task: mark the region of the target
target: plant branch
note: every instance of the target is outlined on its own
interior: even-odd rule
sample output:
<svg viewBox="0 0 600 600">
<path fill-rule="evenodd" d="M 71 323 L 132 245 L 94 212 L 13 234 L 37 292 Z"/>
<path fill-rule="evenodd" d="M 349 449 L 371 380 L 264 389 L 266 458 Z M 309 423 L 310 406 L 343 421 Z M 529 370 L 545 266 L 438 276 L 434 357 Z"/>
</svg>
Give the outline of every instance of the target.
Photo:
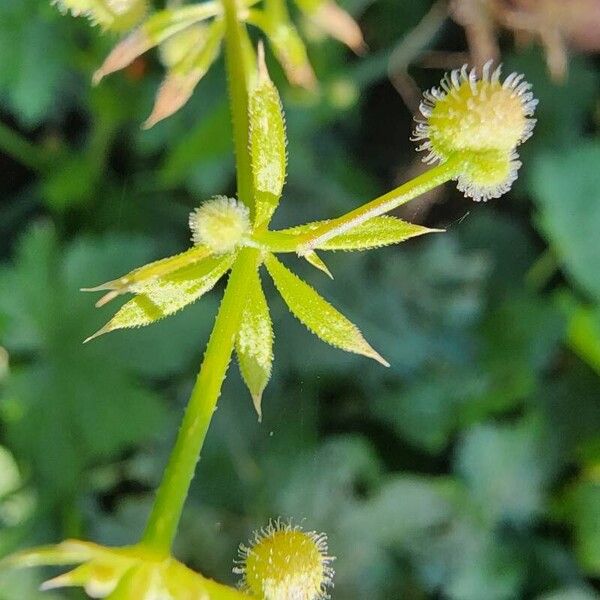
<svg viewBox="0 0 600 600">
<path fill-rule="evenodd" d="M 221 390 L 232 354 L 244 307 L 251 274 L 256 269 L 260 251 L 254 248 L 243 248 L 234 263 L 191 397 L 162 481 L 141 543 L 160 553 L 169 554 L 171 549 L 200 454 Z M 236 157 L 236 170 L 239 199 L 253 208 L 253 184 L 248 139 L 248 68 L 249 44 L 244 26 L 238 20 L 236 0 L 223 0 L 226 26 L 226 60 Z"/>
<path fill-rule="evenodd" d="M 191 397 L 152 510 L 142 542 L 155 551 L 169 553 L 178 525 L 203 443 L 217 403 L 233 350 L 236 336 L 245 302 L 250 273 L 256 268 L 258 250 L 246 248 L 241 251 L 233 267 L 227 286 Z"/>
<path fill-rule="evenodd" d="M 238 198 L 242 201 L 252 210 L 253 206 L 253 184 L 249 146 L 248 97 L 248 74 L 246 66 L 246 54 L 244 46 L 245 25 L 241 24 L 238 18 L 236 0 L 222 0 L 225 12 L 226 31 L 225 35 L 226 45 L 226 64 L 229 88 L 231 112 L 234 134 L 234 142 L 236 161 L 237 184 Z"/>
<path fill-rule="evenodd" d="M 46 162 L 45 156 L 43 151 L 18 133 L 0 121 L 0 152 L 4 153 L 34 171 L 41 172 L 45 170 Z"/>
<path fill-rule="evenodd" d="M 324 224 L 320 227 L 301 237 L 297 238 L 296 250 L 299 255 L 304 256 L 329 240 L 348 231 L 366 221 L 370 219 L 384 214 L 406 203 L 420 195 L 456 177 L 460 170 L 462 158 L 458 157 L 450 159 L 444 163 L 432 168 L 384 195 Z"/>
</svg>

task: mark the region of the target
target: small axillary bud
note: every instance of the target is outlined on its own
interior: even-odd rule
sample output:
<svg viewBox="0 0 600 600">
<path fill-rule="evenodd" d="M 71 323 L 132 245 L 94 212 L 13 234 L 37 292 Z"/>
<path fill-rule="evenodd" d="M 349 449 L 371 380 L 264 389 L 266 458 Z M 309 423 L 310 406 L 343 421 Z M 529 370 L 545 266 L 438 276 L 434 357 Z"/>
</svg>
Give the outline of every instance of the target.
<svg viewBox="0 0 600 600">
<path fill-rule="evenodd" d="M 248 208 L 242 203 L 234 199 L 223 196 L 218 196 L 206 202 L 190 213 L 189 223 L 192 234 L 192 242 L 196 245 L 204 245 L 213 253 L 218 255 L 231 252 L 241 245 L 250 232 L 251 228 Z"/>
<path fill-rule="evenodd" d="M 536 120 L 531 118 L 538 101 L 533 97 L 530 84 L 523 80 L 523 75 L 512 73 L 502 83 L 500 79 L 501 67 L 490 73 L 491 61 L 483 67 L 481 79 L 477 79 L 475 69 L 468 71 L 466 65 L 446 75 L 441 83 L 441 87 L 426 92 L 419 109 L 426 120 L 418 120 L 412 140 L 424 142 L 417 149 L 428 153 L 423 160 L 430 165 L 436 162 L 444 163 L 451 158 L 462 159 L 461 173 L 456 177 L 459 189 L 477 201 L 498 197 L 509 190 L 516 177 L 520 165 L 516 148 L 531 136 Z"/>
<path fill-rule="evenodd" d="M 333 570 L 330 564 L 334 559 L 328 555 L 327 535 L 314 532 L 305 532 L 297 526 L 278 520 L 269 524 L 266 528 L 255 534 L 253 542 L 249 547 L 241 545 L 239 550 L 240 558 L 239 562 L 240 566 L 235 568 L 234 572 L 243 575 L 242 586 L 244 590 L 263 600 L 323 600 L 329 597 L 326 589 L 332 582 Z"/>
</svg>

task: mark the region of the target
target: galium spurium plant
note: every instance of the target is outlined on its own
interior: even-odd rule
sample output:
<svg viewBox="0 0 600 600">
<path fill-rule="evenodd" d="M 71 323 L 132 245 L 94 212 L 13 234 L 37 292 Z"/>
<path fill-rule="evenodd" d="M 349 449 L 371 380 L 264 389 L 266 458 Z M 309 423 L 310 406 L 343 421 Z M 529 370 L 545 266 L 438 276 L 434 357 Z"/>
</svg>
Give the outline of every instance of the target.
<svg viewBox="0 0 600 600">
<path fill-rule="evenodd" d="M 224 42 L 236 155 L 237 198 L 221 196 L 207 200 L 189 215 L 192 247 L 175 256 L 161 259 L 87 291 L 103 291 L 98 307 L 124 294 L 133 295 L 102 329 L 85 341 L 118 329 L 145 326 L 176 312 L 200 298 L 228 274 L 227 284 L 192 394 L 141 541 L 126 548 L 106 548 L 87 542 L 73 541 L 23 552 L 9 559 L 9 564 L 23 566 L 76 564 L 77 568 L 45 583 L 44 589 L 81 585 L 91 597 L 121 600 L 262 598 L 268 600 L 316 600 L 324 598 L 333 574 L 324 536 L 277 521 L 258 534 L 250 547 L 242 547 L 235 571 L 243 575 L 240 590 L 221 585 L 187 569 L 172 557 L 171 549 L 195 467 L 234 352 L 260 419 L 263 394 L 273 369 L 273 329 L 261 278 L 267 273 L 292 314 L 320 339 L 338 348 L 389 364 L 365 339 L 358 328 L 278 259 L 280 253 L 299 256 L 330 276 L 320 253 L 337 250 L 365 251 L 435 231 L 385 214 L 442 183 L 454 180 L 465 195 L 479 201 L 496 198 L 509 190 L 520 167 L 516 148 L 532 134 L 536 101 L 522 75 L 512 74 L 502 81 L 500 69 L 486 65 L 480 74 L 465 67 L 446 76 L 439 87 L 426 92 L 414 135 L 431 168 L 398 188 L 339 217 L 274 231 L 268 226 L 283 194 L 287 165 L 285 123 L 279 95 L 268 73 L 262 44 L 256 53 L 248 37 L 247 23 L 261 28 L 292 83 L 311 86 L 315 80 L 301 39 L 290 20 L 284 0 L 228 0 L 211 0 L 153 14 L 118 43 L 96 75 L 96 80 L 129 64 L 138 55 L 157 44 L 167 57 L 168 73 L 147 126 L 177 110 L 185 102 Z M 87 15 L 107 29 L 125 29 L 142 17 L 147 6 L 139 0 L 60 0 L 60 6 Z M 330 0 L 297 0 L 299 7 L 336 37 L 359 49 L 363 42 L 351 18 Z"/>
</svg>

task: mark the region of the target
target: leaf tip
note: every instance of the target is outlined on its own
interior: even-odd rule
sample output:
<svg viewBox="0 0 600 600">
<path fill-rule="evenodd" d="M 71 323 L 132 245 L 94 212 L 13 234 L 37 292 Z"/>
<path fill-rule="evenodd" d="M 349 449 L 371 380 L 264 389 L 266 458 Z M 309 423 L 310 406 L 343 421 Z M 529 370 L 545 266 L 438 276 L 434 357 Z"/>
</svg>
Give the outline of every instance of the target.
<svg viewBox="0 0 600 600">
<path fill-rule="evenodd" d="M 108 303 L 115 298 L 120 295 L 121 292 L 117 290 L 111 290 L 103 296 L 95 303 L 95 308 L 99 308 L 103 306 Z"/>
<path fill-rule="evenodd" d="M 262 391 L 257 393 L 251 393 L 253 404 L 257 414 L 258 419 L 258 423 L 262 423 Z"/>
<path fill-rule="evenodd" d="M 97 87 L 105 76 L 104 70 L 101 67 L 93 73 L 92 78 L 92 86 Z"/>
<path fill-rule="evenodd" d="M 351 15 L 332 0 L 325 0 L 321 5 L 314 17 L 317 25 L 328 34 L 345 44 L 358 56 L 362 56 L 368 52 L 369 48 L 364 39 L 360 26 Z"/>
<path fill-rule="evenodd" d="M 259 81 L 266 81 L 270 80 L 268 69 L 266 64 L 264 44 L 262 40 L 259 40 L 257 48 L 257 66 L 259 78 Z"/>
<path fill-rule="evenodd" d="M 94 339 L 99 337 L 112 330 L 109 326 L 109 324 L 107 324 L 93 334 L 87 337 L 83 342 L 83 344 L 85 344 L 93 340 Z"/>
<path fill-rule="evenodd" d="M 158 121 L 158 119 L 153 119 L 151 114 L 140 126 L 140 130 L 145 131 L 151 129 Z"/>
<path fill-rule="evenodd" d="M 57 589 L 64 586 L 67 583 L 68 579 L 63 576 L 59 576 L 49 580 L 47 580 L 40 584 L 39 589 L 41 592 Z"/>
<path fill-rule="evenodd" d="M 375 350 L 371 347 L 369 345 L 369 351 L 364 354 L 368 357 L 373 359 L 385 367 L 389 368 L 391 366 L 389 362 Z"/>
<path fill-rule="evenodd" d="M 334 279 L 333 275 L 327 266 L 321 258 L 312 250 L 303 255 L 303 256 L 310 264 L 319 270 L 325 273 L 330 279 Z"/>
</svg>

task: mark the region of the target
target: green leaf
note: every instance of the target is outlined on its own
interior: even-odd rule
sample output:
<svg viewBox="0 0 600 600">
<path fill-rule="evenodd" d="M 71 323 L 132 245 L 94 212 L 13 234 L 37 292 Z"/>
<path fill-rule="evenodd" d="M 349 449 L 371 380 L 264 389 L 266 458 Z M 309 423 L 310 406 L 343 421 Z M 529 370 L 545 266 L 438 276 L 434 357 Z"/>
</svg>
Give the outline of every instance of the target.
<svg viewBox="0 0 600 600">
<path fill-rule="evenodd" d="M 586 572 L 597 577 L 600 573 L 600 480 L 592 471 L 589 478 L 581 481 L 570 491 L 567 503 L 567 517 L 573 526 L 575 531 L 576 550 L 579 560 Z"/>
<path fill-rule="evenodd" d="M 366 49 L 366 45 L 360 27 L 351 15 L 337 4 L 334 0 L 296 0 L 297 7 L 320 29 L 329 35 L 345 44 L 358 54 L 362 54 Z"/>
<path fill-rule="evenodd" d="M 251 11 L 248 21 L 263 30 L 267 37 L 274 53 L 284 70 L 289 81 L 293 84 L 309 89 L 314 89 L 316 85 L 316 78 L 308 57 L 305 45 L 297 30 L 291 21 L 284 0 L 270 0 L 266 5 L 264 11 Z"/>
<path fill-rule="evenodd" d="M 233 263 L 235 258 L 234 253 L 223 257 L 214 258 L 210 257 L 198 263 L 189 265 L 169 274 L 155 277 L 135 284 L 131 289 L 137 296 L 125 304 L 106 325 L 93 335 L 85 340 L 89 341 L 98 336 L 117 329 L 138 327 L 147 325 L 174 313 L 196 300 L 211 289 L 223 275 L 227 272 Z"/>
<path fill-rule="evenodd" d="M 295 456 L 292 463 L 288 465 L 282 479 L 266 482 L 276 502 L 276 508 L 280 513 L 298 517 L 310 517 L 317 526 L 326 527 L 326 524 L 340 517 L 342 512 L 354 507 L 355 497 L 353 491 L 359 483 L 371 491 L 382 476 L 382 467 L 378 454 L 366 437 L 346 434 L 328 437 L 327 441 L 316 447 L 309 446 Z"/>
<path fill-rule="evenodd" d="M 368 536 L 375 536 L 379 542 L 387 545 L 396 544 L 410 546 L 406 541 L 420 537 L 424 538 L 434 531 L 448 526 L 453 516 L 455 499 L 459 494 L 459 485 L 450 478 L 435 478 L 406 474 L 387 477 L 381 488 L 364 503 L 352 511 L 351 518 L 359 533 Z M 395 519 L 393 515 L 401 515 L 403 519 Z"/>
<path fill-rule="evenodd" d="M 92 466 L 103 464 L 153 437 L 165 425 L 166 411 L 159 395 L 141 384 L 137 374 L 143 370 L 128 362 L 131 354 L 137 354 L 139 361 L 153 362 L 153 353 L 136 344 L 113 344 L 111 339 L 82 348 L 81 341 L 98 316 L 86 298 L 76 290 L 82 278 L 126 268 L 132 262 L 147 260 L 152 248 L 151 243 L 138 239 L 113 237 L 98 243 L 82 240 L 63 249 L 59 246 L 52 227 L 35 227 L 24 237 L 17 252 L 14 266 L 3 268 L 0 278 L 0 321 L 3 325 L 3 343 L 15 365 L 8 373 L 0 402 L 3 433 L 14 455 L 31 476 L 31 481 L 47 507 L 72 496 L 79 490 L 86 488 L 87 477 Z M 178 368 L 172 362 L 169 374 Z M 170 353 L 177 354 L 177 344 Z"/>
<path fill-rule="evenodd" d="M 264 50 L 261 44 L 258 55 L 258 81 L 249 94 L 249 110 L 250 144 L 256 207 L 255 225 L 259 226 L 269 221 L 276 208 L 282 193 L 286 175 L 286 138 L 284 116 L 278 92 L 270 78 L 264 59 Z"/>
<path fill-rule="evenodd" d="M 178 185 L 195 172 L 200 172 L 203 191 L 207 189 L 207 180 L 209 166 L 215 164 L 219 165 L 219 181 L 223 176 L 228 177 L 228 169 L 220 163 L 232 152 L 231 131 L 229 108 L 226 102 L 219 102 L 214 108 L 208 107 L 207 112 L 199 117 L 199 122 L 187 131 L 182 132 L 175 137 L 169 139 L 170 150 L 158 174 L 161 184 L 168 186 Z M 223 184 L 219 184 L 212 188 L 208 188 L 207 196 L 216 195 Z"/>
<path fill-rule="evenodd" d="M 568 153 L 544 156 L 537 162 L 532 176 L 533 190 L 540 210 L 539 219 L 540 228 L 552 246 L 554 251 L 570 275 L 585 289 L 596 298 L 600 300 L 600 277 L 598 267 L 600 263 L 600 247 L 597 241 L 597 233 L 600 229 L 600 171 L 597 167 L 600 163 L 600 144 L 596 142 L 580 145 L 569 149 Z"/>
<path fill-rule="evenodd" d="M 42 582 L 39 574 L 32 570 L 4 569 L 0 571 L 0 588 L 2 591 L 2 600 L 22 600 L 25 598 L 28 600 L 64 600 L 64 596 L 47 592 L 43 592 L 39 589 Z"/>
<path fill-rule="evenodd" d="M 236 340 L 236 351 L 242 376 L 250 392 L 260 421 L 262 417 L 261 408 L 262 395 L 271 375 L 273 356 L 273 335 L 272 324 L 266 299 L 263 292 L 258 271 L 256 270 L 249 283 L 247 301 Z"/>
<path fill-rule="evenodd" d="M 120 580 L 117 586 L 107 598 L 107 600 L 129 600 L 133 598 L 138 598 L 141 600 L 145 600 L 157 592 L 154 584 L 157 580 L 162 583 L 152 571 L 151 567 L 142 563 L 140 566 L 134 567 L 128 570 Z"/>
<path fill-rule="evenodd" d="M 545 447 L 538 423 L 534 420 L 524 420 L 515 426 L 480 425 L 473 428 L 466 433 L 458 449 L 457 456 L 457 470 L 462 474 L 474 502 L 478 505 L 482 515 L 488 518 L 490 523 L 511 522 L 516 524 L 530 522 L 532 518 L 541 513 L 544 507 L 544 489 L 550 473 L 552 460 L 549 449 Z"/>
<path fill-rule="evenodd" d="M 83 288 L 82 291 L 98 291 L 109 290 L 107 294 L 97 302 L 95 306 L 102 306 L 118 295 L 128 292 L 141 293 L 148 282 L 171 274 L 181 269 L 197 264 L 210 256 L 210 251 L 204 246 L 195 246 L 186 251 L 173 256 L 158 260 L 138 268 L 119 278 L 91 288 Z"/>
<path fill-rule="evenodd" d="M 316 249 L 329 250 L 366 250 L 399 243 L 411 238 L 429 233 L 440 232 L 444 230 L 433 229 L 406 222 L 391 216 L 380 216 L 369 220 L 329 240 Z M 283 233 L 301 236 L 307 234 L 328 223 L 328 219 L 282 230 Z"/>
<path fill-rule="evenodd" d="M 567 341 L 572 350 L 590 365 L 600 375 L 600 305 L 592 306 L 587 306 L 578 302 L 574 296 L 565 291 L 561 299 L 564 312 L 568 315 Z"/>
<path fill-rule="evenodd" d="M 295 4 L 297 5 L 300 10 L 306 14 L 311 14 L 318 10 L 321 6 L 322 7 L 326 0 L 295 0 Z"/>
<path fill-rule="evenodd" d="M 93 80 L 95 84 L 99 83 L 104 77 L 128 66 L 139 56 L 153 47 L 162 43 L 174 35 L 195 24 L 216 16 L 222 13 L 221 3 L 213 1 L 187 6 L 174 10 L 168 9 L 155 13 L 138 28 L 128 35 L 114 47 L 101 66 L 95 73 Z"/>
<path fill-rule="evenodd" d="M 0 54 L 3 58 L 0 67 L 0 95 L 3 112 L 11 111 L 20 124 L 33 129 L 47 119 L 52 119 L 71 109 L 71 93 L 65 95 L 65 102 L 56 103 L 57 95 L 65 91 L 77 68 L 75 55 L 80 44 L 88 44 L 86 36 L 74 36 L 69 20 L 62 17 L 59 12 L 48 3 L 31 0 L 3 0 L 0 4 Z"/>
<path fill-rule="evenodd" d="M 581 587 L 575 587 L 571 587 L 554 591 L 539 597 L 537 600 L 598 600 L 598 596 L 592 589 L 588 589 Z"/>
<path fill-rule="evenodd" d="M 101 0 L 58 0 L 52 4 L 57 4 L 61 12 L 70 12 L 74 17 L 83 16 L 87 17 L 92 25 L 97 25 L 101 27 L 103 31 L 121 32 L 129 30 L 139 23 L 145 16 L 148 9 L 148 0 L 131 0 L 119 4 L 118 7 L 108 2 Z"/>
<path fill-rule="evenodd" d="M 162 83 L 157 94 L 152 112 L 143 125 L 147 129 L 178 111 L 190 98 L 196 86 L 208 71 L 219 55 L 224 31 L 224 22 L 220 20 L 215 22 L 205 30 L 198 31 L 198 39 L 193 39 L 190 47 L 185 48 L 182 58 L 171 66 L 165 79 Z M 179 37 L 193 30 L 189 28 L 172 37 L 164 43 L 176 43 Z M 189 44 L 189 39 L 182 42 Z"/>
<path fill-rule="evenodd" d="M 306 254 L 303 257 L 306 261 L 314 267 L 326 274 L 330 279 L 333 279 L 333 276 L 326 264 L 314 251 L 311 251 Z"/>
<path fill-rule="evenodd" d="M 14 458 L 8 450 L 1 446 L 0 447 L 0 501 L 6 496 L 15 491 L 20 487 L 22 481 L 18 466 Z"/>
<path fill-rule="evenodd" d="M 385 366 L 390 366 L 368 343 L 364 338 L 358 328 L 326 301 L 311 287 L 290 271 L 272 255 L 268 255 L 265 261 L 266 266 L 277 288 L 293 315 L 311 331 L 325 342 L 349 352 L 363 355 L 372 358 Z"/>
</svg>

